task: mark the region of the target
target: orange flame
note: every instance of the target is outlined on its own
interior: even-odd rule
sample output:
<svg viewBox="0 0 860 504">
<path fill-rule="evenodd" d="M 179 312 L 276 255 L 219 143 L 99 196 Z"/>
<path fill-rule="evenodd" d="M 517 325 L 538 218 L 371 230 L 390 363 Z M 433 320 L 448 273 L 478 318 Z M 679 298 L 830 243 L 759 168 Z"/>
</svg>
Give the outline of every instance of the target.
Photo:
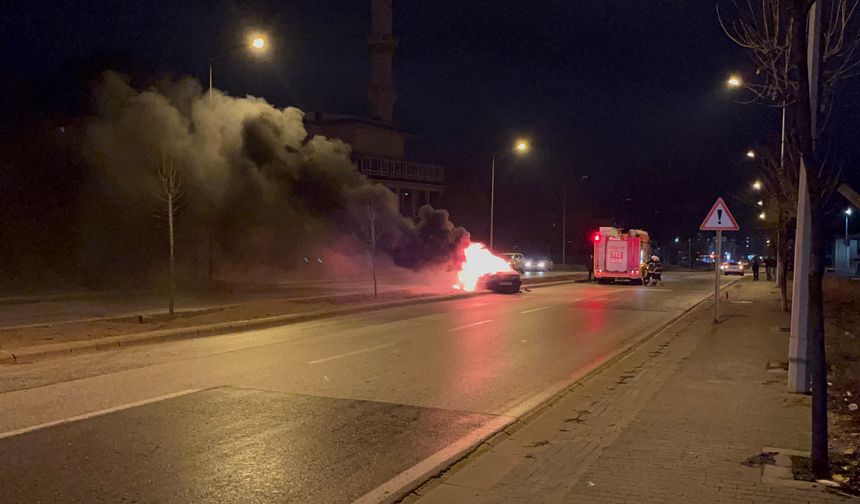
<svg viewBox="0 0 860 504">
<path fill-rule="evenodd" d="M 463 290 L 469 292 L 475 291 L 480 278 L 488 274 L 503 272 L 513 271 L 506 260 L 491 253 L 484 244 L 475 242 L 468 245 L 463 251 L 465 258 L 457 274 L 457 283 L 453 285 L 454 288 Z"/>
</svg>

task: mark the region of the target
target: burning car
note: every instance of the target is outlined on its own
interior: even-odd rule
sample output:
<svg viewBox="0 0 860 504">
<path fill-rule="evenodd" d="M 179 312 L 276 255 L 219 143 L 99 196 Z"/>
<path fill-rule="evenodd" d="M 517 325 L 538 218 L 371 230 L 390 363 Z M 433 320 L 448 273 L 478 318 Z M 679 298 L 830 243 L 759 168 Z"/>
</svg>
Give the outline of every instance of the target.
<svg viewBox="0 0 860 504">
<path fill-rule="evenodd" d="M 463 259 L 458 268 L 456 283 L 452 284 L 454 289 L 470 292 L 482 287 L 497 292 L 519 292 L 522 282 L 520 275 L 511 266 L 505 258 L 493 255 L 483 243 L 470 243 L 462 252 Z"/>
<path fill-rule="evenodd" d="M 522 282 L 520 274 L 515 271 L 505 271 L 501 272 L 485 274 L 479 281 L 479 286 L 495 292 L 504 293 L 517 293 L 521 290 Z"/>
</svg>

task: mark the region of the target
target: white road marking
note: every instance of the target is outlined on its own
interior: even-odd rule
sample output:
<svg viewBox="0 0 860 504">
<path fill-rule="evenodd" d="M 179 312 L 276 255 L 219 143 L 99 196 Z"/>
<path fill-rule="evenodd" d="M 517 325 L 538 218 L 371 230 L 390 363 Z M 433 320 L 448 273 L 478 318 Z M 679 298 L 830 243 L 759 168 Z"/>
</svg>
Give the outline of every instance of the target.
<svg viewBox="0 0 860 504">
<path fill-rule="evenodd" d="M 487 319 L 489 320 L 485 320 L 466 325 L 453 328 L 448 330 L 448 332 L 454 331 L 458 330 L 472 327 L 488 323 L 492 321 L 491 319 Z"/>
<path fill-rule="evenodd" d="M 733 300 L 728 302 L 731 304 L 753 304 L 754 302 L 750 300 Z"/>
<path fill-rule="evenodd" d="M 131 408 L 182 396 L 201 391 L 203 389 L 189 389 L 185 390 L 130 403 L 70 417 L 58 420 L 7 432 L 0 434 L 0 439 L 3 439 L 54 426 L 70 423 Z"/>
<path fill-rule="evenodd" d="M 647 287 L 643 289 L 638 289 L 646 292 L 649 291 L 668 292 L 672 292 L 672 289 L 664 288 L 659 288 Z"/>
<path fill-rule="evenodd" d="M 391 342 L 367 348 L 344 353 L 311 361 L 306 363 L 310 365 L 313 365 L 355 355 L 373 351 L 392 346 L 396 343 Z"/>
<path fill-rule="evenodd" d="M 550 308 L 550 306 L 546 305 L 548 306 L 544 306 L 528 310 L 522 311 L 519 313 L 524 314 L 525 314 L 542 310 Z"/>
</svg>

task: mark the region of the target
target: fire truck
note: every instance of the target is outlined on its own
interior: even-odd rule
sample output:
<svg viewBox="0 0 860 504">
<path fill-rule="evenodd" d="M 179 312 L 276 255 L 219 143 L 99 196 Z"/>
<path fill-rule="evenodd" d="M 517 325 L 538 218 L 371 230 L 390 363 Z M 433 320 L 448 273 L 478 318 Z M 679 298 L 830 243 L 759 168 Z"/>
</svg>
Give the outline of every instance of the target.
<svg viewBox="0 0 860 504">
<path fill-rule="evenodd" d="M 641 265 L 646 262 L 650 256 L 650 240 L 647 232 L 637 229 L 631 229 L 627 231 L 612 227 L 600 227 L 598 232 L 593 235 L 594 248 L 593 259 L 594 276 L 600 284 L 620 280 L 625 280 L 634 283 L 642 283 Z"/>
</svg>

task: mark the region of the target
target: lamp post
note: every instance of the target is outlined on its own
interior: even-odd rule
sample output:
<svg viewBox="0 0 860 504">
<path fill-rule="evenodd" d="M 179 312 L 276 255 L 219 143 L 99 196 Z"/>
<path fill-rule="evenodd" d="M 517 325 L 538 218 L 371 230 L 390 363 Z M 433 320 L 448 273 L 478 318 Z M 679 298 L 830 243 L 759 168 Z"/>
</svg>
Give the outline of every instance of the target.
<svg viewBox="0 0 860 504">
<path fill-rule="evenodd" d="M 489 248 L 492 252 L 494 241 L 494 199 L 495 177 L 495 171 L 496 157 L 506 152 L 507 151 L 493 152 L 491 168 L 491 196 L 490 213 Z M 515 142 L 513 148 L 513 152 L 523 156 L 525 154 L 531 149 L 528 140 L 520 139 Z"/>
<path fill-rule="evenodd" d="M 849 218 L 852 214 L 853 213 L 851 208 L 849 207 L 850 208 L 846 208 L 844 212 L 845 218 L 844 217 L 845 222 L 845 226 L 844 243 L 847 248 L 849 245 L 848 230 Z"/>
<path fill-rule="evenodd" d="M 267 35 L 260 33 L 252 33 L 248 38 L 247 44 L 237 46 L 223 53 L 217 55 L 210 58 L 208 71 L 209 83 L 209 96 L 208 100 L 210 109 L 212 108 L 213 80 L 213 64 L 215 60 L 229 55 L 247 48 L 254 53 L 261 54 L 268 51 L 269 45 Z"/>
<path fill-rule="evenodd" d="M 268 50 L 269 46 L 268 40 L 266 35 L 258 32 L 250 34 L 246 44 L 240 45 L 220 54 L 210 57 L 208 69 L 208 104 L 210 111 L 213 110 L 213 64 L 215 60 L 229 55 L 247 48 L 249 50 L 257 54 L 262 54 Z M 212 231 L 210 228 L 208 239 L 208 253 L 207 276 L 210 283 L 214 278 L 213 239 Z"/>
</svg>

